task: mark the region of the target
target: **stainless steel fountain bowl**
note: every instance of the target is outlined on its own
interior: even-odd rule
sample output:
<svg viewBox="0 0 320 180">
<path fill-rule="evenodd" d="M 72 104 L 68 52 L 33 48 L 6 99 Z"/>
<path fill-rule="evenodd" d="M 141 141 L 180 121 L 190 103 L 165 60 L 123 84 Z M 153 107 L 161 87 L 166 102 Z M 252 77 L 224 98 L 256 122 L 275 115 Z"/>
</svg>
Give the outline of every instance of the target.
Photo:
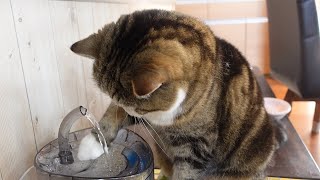
<svg viewBox="0 0 320 180">
<path fill-rule="evenodd" d="M 153 170 L 154 165 L 153 162 L 153 157 L 151 149 L 147 143 L 138 135 L 132 131 L 127 129 L 121 129 L 113 142 L 109 148 L 109 152 L 107 155 L 103 154 L 99 158 L 92 160 L 81 161 L 76 157 L 81 139 L 91 132 L 91 129 L 77 131 L 69 134 L 69 142 L 74 160 L 73 164 L 61 164 L 59 157 L 59 146 L 57 138 L 42 148 L 37 154 L 34 161 L 34 165 L 37 171 L 38 179 L 58 179 L 56 180 L 65 179 L 69 180 L 80 179 L 105 179 L 146 180 L 150 180 L 154 179 Z"/>
</svg>

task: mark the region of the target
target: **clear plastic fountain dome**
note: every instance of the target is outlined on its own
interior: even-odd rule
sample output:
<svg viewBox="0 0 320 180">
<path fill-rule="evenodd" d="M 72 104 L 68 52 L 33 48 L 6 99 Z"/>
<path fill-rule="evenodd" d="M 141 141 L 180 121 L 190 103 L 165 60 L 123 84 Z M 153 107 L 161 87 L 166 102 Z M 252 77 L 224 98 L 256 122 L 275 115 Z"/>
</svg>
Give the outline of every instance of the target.
<svg viewBox="0 0 320 180">
<path fill-rule="evenodd" d="M 34 164 L 36 168 L 39 179 L 116 179 L 127 179 L 133 180 L 137 179 L 142 180 L 150 180 L 154 179 L 153 170 L 153 157 L 151 149 L 147 143 L 138 135 L 132 131 L 127 129 L 121 129 L 118 133 L 115 139 L 111 144 L 109 148 L 109 152 L 106 154 L 102 154 L 98 159 L 81 161 L 77 157 L 80 141 L 91 132 L 91 129 L 85 129 L 68 134 L 67 141 L 68 148 L 71 152 L 67 157 L 68 160 L 71 153 L 71 161 L 67 163 L 63 162 L 65 158 L 61 158 L 61 147 L 61 143 L 56 139 L 44 146 L 37 154 L 35 158 Z M 64 138 L 59 137 L 59 141 Z"/>
</svg>

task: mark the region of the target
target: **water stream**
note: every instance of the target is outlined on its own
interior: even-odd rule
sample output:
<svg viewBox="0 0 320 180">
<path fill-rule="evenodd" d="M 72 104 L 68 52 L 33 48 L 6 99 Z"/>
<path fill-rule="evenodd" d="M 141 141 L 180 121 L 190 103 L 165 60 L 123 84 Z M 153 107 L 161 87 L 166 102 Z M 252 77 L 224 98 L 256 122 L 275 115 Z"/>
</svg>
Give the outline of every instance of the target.
<svg viewBox="0 0 320 180">
<path fill-rule="evenodd" d="M 108 149 L 106 141 L 104 136 L 102 132 L 101 133 L 101 129 L 100 126 L 98 122 L 95 118 L 93 114 L 87 111 L 86 115 L 85 116 L 93 126 L 93 127 L 95 130 L 98 136 L 99 142 L 103 149 L 105 156 L 108 152 Z"/>
</svg>

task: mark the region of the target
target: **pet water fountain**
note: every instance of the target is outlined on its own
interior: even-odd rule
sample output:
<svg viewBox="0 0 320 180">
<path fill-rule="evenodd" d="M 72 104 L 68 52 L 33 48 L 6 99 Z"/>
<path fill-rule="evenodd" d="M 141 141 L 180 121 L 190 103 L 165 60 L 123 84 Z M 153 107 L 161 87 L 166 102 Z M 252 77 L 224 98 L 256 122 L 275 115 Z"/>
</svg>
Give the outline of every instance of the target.
<svg viewBox="0 0 320 180">
<path fill-rule="evenodd" d="M 100 143 L 102 147 L 107 146 L 97 123 L 85 107 L 80 106 L 69 113 L 63 120 L 60 126 L 59 131 L 58 138 L 43 147 L 36 155 L 34 165 L 36 168 L 39 179 L 55 179 L 59 180 L 65 179 L 69 180 L 92 179 L 114 179 L 137 180 L 150 180 L 154 179 L 153 170 L 153 157 L 151 149 L 147 143 L 138 135 L 132 131 L 127 129 L 121 129 L 118 133 L 115 139 L 110 145 L 109 150 L 96 159 L 92 160 L 86 160 L 82 161 L 78 159 L 77 154 L 79 149 L 79 145 L 81 141 L 87 134 L 91 133 L 91 129 L 86 129 L 70 133 L 69 132 L 74 122 L 84 116 L 88 118 L 93 125 L 98 135 Z"/>
</svg>

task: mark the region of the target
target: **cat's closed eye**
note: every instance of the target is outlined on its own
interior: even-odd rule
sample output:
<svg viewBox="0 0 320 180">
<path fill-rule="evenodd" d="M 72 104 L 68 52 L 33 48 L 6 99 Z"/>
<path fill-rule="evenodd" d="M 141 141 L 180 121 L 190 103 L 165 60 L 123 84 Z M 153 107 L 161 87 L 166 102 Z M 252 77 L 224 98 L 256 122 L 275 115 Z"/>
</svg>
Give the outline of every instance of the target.
<svg viewBox="0 0 320 180">
<path fill-rule="evenodd" d="M 150 112 L 150 111 L 143 109 L 136 108 L 135 111 L 140 114 L 143 115 L 149 112 Z"/>
<path fill-rule="evenodd" d="M 146 114 L 150 112 L 159 111 L 161 111 L 161 109 L 150 109 L 136 108 L 135 111 L 140 114 L 142 115 Z"/>
</svg>

